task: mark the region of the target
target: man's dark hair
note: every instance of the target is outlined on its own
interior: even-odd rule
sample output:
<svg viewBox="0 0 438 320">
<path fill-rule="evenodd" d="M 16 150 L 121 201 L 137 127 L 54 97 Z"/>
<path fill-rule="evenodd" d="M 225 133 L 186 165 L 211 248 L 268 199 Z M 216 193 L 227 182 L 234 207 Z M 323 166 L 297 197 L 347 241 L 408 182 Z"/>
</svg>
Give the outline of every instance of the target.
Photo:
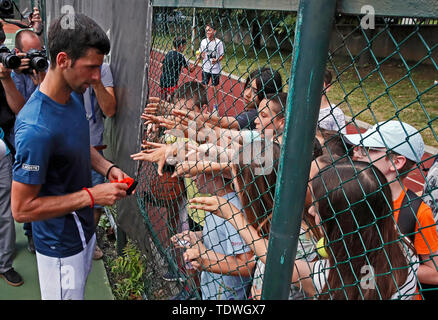
<svg viewBox="0 0 438 320">
<path fill-rule="evenodd" d="M 267 94 L 270 94 L 280 92 L 282 89 L 282 79 L 280 73 L 276 70 L 274 70 L 269 67 L 260 68 L 255 70 L 250 73 L 245 83 L 245 88 L 251 85 L 251 83 L 255 78 L 256 82 L 257 92 L 257 96 L 260 101 L 265 98 Z"/>
<path fill-rule="evenodd" d="M 215 26 L 213 22 L 208 22 L 210 23 L 206 23 L 205 27 L 209 26 L 211 29 L 216 30 Z"/>
<path fill-rule="evenodd" d="M 51 61 L 51 68 L 55 68 L 57 55 L 61 52 L 66 52 L 73 62 L 86 55 L 87 51 L 90 49 L 97 49 L 99 53 L 105 55 L 109 53 L 110 49 L 110 42 L 107 36 L 100 26 L 95 21 L 83 14 L 64 14 L 53 22 L 49 28 L 48 37 L 48 49 Z M 66 21 L 69 21 L 69 25 L 65 26 Z M 69 27 L 73 25 L 73 29 Z"/>
<path fill-rule="evenodd" d="M 185 38 L 181 37 L 176 37 L 173 42 L 174 48 L 177 49 L 181 46 L 184 46 L 187 42 Z"/>
<path fill-rule="evenodd" d="M 207 90 L 205 86 L 201 83 L 197 81 L 188 81 L 181 85 L 174 93 L 172 98 L 174 102 L 178 99 L 182 99 L 189 100 L 191 99 L 196 106 L 201 107 L 204 105 L 208 104 Z"/>
<path fill-rule="evenodd" d="M 25 34 L 33 35 L 39 39 L 37 34 L 33 31 L 29 29 L 22 29 L 24 30 L 20 30 L 16 33 L 15 40 L 15 48 L 17 48 L 21 53 L 23 50 L 22 39 Z"/>
</svg>

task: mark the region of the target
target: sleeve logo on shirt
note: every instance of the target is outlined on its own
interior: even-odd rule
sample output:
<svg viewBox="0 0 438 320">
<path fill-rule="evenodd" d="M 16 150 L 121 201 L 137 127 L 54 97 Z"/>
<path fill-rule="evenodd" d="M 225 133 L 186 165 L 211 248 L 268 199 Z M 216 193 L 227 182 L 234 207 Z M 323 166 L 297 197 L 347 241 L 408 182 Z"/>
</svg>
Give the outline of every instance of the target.
<svg viewBox="0 0 438 320">
<path fill-rule="evenodd" d="M 40 166 L 39 165 L 35 165 L 23 164 L 22 167 L 22 169 L 26 171 L 37 172 L 40 170 Z"/>
</svg>

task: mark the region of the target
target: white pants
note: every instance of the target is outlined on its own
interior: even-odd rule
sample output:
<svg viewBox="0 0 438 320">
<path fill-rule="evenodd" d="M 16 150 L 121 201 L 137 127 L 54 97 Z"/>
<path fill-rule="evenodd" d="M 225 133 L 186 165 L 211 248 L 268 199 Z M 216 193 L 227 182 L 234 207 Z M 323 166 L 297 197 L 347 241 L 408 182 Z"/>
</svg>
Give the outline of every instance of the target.
<svg viewBox="0 0 438 320">
<path fill-rule="evenodd" d="M 51 257 L 36 253 L 40 286 L 41 300 L 83 300 L 87 278 L 91 270 L 93 253 L 96 242 L 96 237 L 95 233 L 88 243 L 81 252 L 73 256 L 62 258 Z"/>
</svg>

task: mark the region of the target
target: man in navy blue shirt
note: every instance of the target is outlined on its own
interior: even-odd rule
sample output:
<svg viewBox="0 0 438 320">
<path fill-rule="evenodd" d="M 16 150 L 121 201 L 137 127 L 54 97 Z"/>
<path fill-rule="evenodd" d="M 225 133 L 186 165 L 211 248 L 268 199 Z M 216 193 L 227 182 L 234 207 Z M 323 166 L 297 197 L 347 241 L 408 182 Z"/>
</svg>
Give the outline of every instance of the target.
<svg viewBox="0 0 438 320">
<path fill-rule="evenodd" d="M 13 216 L 17 222 L 32 222 L 33 232 L 37 258 L 41 295 L 42 299 L 58 300 L 65 299 L 83 299 L 86 281 L 91 268 L 92 257 L 96 240 L 93 213 L 93 204 L 112 205 L 118 200 L 126 196 L 127 185 L 123 183 L 104 183 L 91 187 L 91 168 L 112 180 L 120 180 L 128 177 L 124 172 L 100 155 L 95 149 L 90 147 L 89 127 L 83 104 L 75 93 L 83 94 L 87 88 L 100 80 L 100 70 L 104 56 L 110 52 L 110 42 L 104 31 L 91 19 L 81 14 L 64 15 L 52 23 L 48 36 L 48 48 L 51 59 L 51 64 L 44 80 L 23 108 L 17 118 L 15 127 L 16 159 L 13 168 L 12 196 L 11 203 Z M 66 19 L 72 19 L 70 26 L 74 25 L 74 29 L 62 27 Z"/>
</svg>

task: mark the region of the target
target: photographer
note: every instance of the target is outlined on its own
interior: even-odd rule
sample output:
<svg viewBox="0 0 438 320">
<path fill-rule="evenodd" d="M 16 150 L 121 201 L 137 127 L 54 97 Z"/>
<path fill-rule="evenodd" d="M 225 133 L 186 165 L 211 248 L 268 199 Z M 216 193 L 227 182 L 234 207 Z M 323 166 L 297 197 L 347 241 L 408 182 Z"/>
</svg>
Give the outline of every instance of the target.
<svg viewBox="0 0 438 320">
<path fill-rule="evenodd" d="M 34 31 L 26 29 L 17 31 L 15 38 L 15 50 L 16 54 L 24 58 L 22 58 L 20 67 L 12 73 L 12 77 L 18 90 L 19 90 L 26 102 L 44 79 L 48 66 L 45 50 L 42 47 L 41 42 L 38 36 Z M 40 63 L 44 70 L 37 70 L 37 67 Z M 28 56 L 31 55 L 33 59 Z"/>
<path fill-rule="evenodd" d="M 11 135 L 15 119 L 15 114 L 19 112 L 21 108 L 24 104 L 24 100 L 20 93 L 17 89 L 11 77 L 11 70 L 5 67 L 0 62 L 0 139 L 10 147 L 6 147 L 5 156 L 0 159 L 0 277 L 5 279 L 8 284 L 14 286 L 19 286 L 23 284 L 23 279 L 12 267 L 15 249 L 15 242 L 16 238 L 15 231 L 15 226 L 11 210 L 11 196 L 12 168 L 13 156 L 11 152 L 12 147 L 5 135 Z M 3 44 L 6 38 L 1 22 L 0 25 L 0 44 Z"/>
</svg>

